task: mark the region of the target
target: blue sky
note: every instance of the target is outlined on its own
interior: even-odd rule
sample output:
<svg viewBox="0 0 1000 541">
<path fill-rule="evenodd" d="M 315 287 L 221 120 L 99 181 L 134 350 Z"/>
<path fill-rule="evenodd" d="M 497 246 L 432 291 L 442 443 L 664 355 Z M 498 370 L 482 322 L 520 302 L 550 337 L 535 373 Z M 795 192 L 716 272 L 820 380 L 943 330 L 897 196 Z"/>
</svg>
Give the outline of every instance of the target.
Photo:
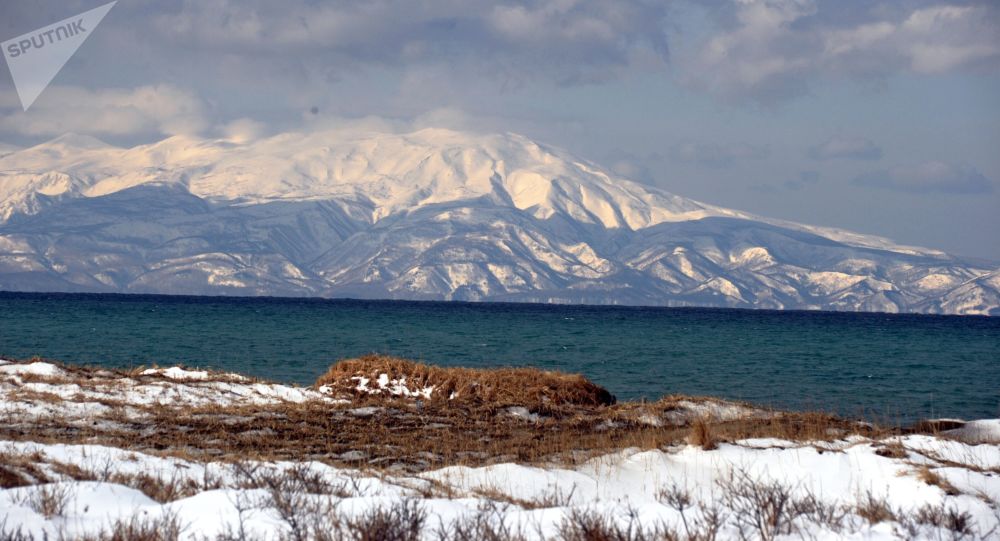
<svg viewBox="0 0 1000 541">
<path fill-rule="evenodd" d="M 181 133 L 246 139 L 280 132 L 340 126 L 400 130 L 437 126 L 480 131 L 515 131 L 570 150 L 626 176 L 692 198 L 775 217 L 884 235 L 899 241 L 1000 262 L 1000 5 L 995 2 L 752 0 L 689 2 L 554 0 L 529 3 L 466 1 L 283 2 L 220 0 L 177 1 L 121 0 L 28 113 L 21 112 L 9 74 L 0 79 L 0 141 L 28 146 L 68 131 L 90 134 L 126 146 Z M 0 8 L 0 41 L 100 5 L 101 1 L 6 0 Z"/>
</svg>

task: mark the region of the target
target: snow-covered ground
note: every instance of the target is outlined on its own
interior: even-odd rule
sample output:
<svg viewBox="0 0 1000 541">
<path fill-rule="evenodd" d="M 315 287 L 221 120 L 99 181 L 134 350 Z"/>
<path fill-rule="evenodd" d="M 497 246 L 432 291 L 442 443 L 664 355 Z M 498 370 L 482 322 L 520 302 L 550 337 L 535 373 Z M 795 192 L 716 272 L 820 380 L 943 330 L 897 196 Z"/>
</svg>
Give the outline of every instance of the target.
<svg viewBox="0 0 1000 541">
<path fill-rule="evenodd" d="M 593 539 L 584 533 L 618 529 L 616 539 L 713 539 L 818 539 L 1000 539 L 1000 420 L 975 421 L 937 435 L 915 434 L 873 438 L 849 434 L 819 441 L 792 441 L 762 437 L 701 446 L 683 443 L 624 449 L 567 462 L 541 460 L 528 464 L 453 465 L 415 470 L 373 466 L 344 467 L 345 454 L 328 463 L 316 460 L 254 460 L 253 456 L 217 458 L 180 449 L 120 448 L 100 443 L 101 426 L 87 428 L 109 409 L 127 408 L 135 427 L 163 417 L 146 417 L 150 407 L 250 406 L 264 409 L 281 404 L 314 403 L 347 420 L 356 409 L 380 410 L 367 395 L 377 387 L 395 395 L 392 401 L 427 398 L 402 386 L 395 374 L 372 380 L 359 391 L 363 405 L 318 389 L 255 381 L 236 375 L 175 368 L 159 368 L 107 375 L 44 362 L 18 363 L 0 361 L 0 419 L 9 437 L 0 440 L 0 538 L 75 539 L 116 531 L 158 531 L 163 539 L 358 539 L 360 531 L 393 530 L 385 539 Z M 642 421 L 645 430 L 674 430 L 696 418 L 727 422 L 762 412 L 723 402 L 681 400 L 664 415 Z M 502 414 L 532 430 L 546 430 L 545 419 L 523 407 L 517 414 Z M 438 446 L 428 426 L 423 445 L 429 453 Z M 62 426 L 62 432 L 32 432 L 45 424 Z M 363 458 L 366 451 L 361 444 L 352 452 Z"/>
<path fill-rule="evenodd" d="M 149 405 L 185 407 L 252 405 L 269 405 L 281 403 L 299 403 L 311 400 L 334 401 L 329 396 L 309 388 L 252 381 L 242 375 L 211 373 L 201 370 L 189 370 L 178 367 L 146 369 L 129 378 L 110 371 L 96 371 L 83 378 L 75 378 L 73 373 L 52 363 L 38 362 L 23 364 L 0 359 L 0 390 L 5 398 L 0 403 L 0 414 L 13 418 L 55 416 L 70 422 L 91 420 L 97 415 L 107 413 L 117 406 L 123 407 L 130 418 L 141 418 L 144 414 L 136 407 Z"/>
<path fill-rule="evenodd" d="M 169 520 L 180 527 L 183 539 L 214 538 L 242 530 L 257 538 L 293 537 L 298 531 L 368 520 L 379 510 L 396 513 L 409 504 L 421 515 L 422 539 L 437 539 L 442 531 L 458 530 L 480 519 L 532 538 L 567 538 L 574 522 L 597 516 L 621 527 L 658 528 L 681 532 L 718 527 L 719 539 L 771 537 L 833 539 L 950 539 L 957 528 L 971 539 L 999 535 L 1000 449 L 995 445 L 970 445 L 923 436 L 907 436 L 892 441 L 903 449 L 902 457 L 880 456 L 883 445 L 857 438 L 819 446 L 775 440 L 747 440 L 708 451 L 691 446 L 645 451 L 628 449 L 569 468 L 504 464 L 473 468 L 455 466 L 406 477 L 337 468 L 314 462 L 240 463 L 196 462 L 99 446 L 0 441 L 0 455 L 8 465 L 28 460 L 54 482 L 0 490 L 0 521 L 9 533 L 18 530 L 38 538 L 92 534 L 130 522 Z M 754 522 L 754 509 L 787 498 L 775 521 L 759 526 Z M 176 499 L 157 501 L 149 497 L 170 493 L 143 476 L 178 487 Z M 927 482 L 929 470 L 938 484 Z"/>
</svg>

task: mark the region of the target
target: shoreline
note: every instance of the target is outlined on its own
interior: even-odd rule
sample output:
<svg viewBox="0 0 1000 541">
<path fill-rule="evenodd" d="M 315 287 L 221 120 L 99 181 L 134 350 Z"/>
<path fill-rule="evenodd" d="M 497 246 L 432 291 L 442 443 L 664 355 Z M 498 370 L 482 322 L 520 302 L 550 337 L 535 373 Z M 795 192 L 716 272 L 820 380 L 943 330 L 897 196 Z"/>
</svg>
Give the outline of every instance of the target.
<svg viewBox="0 0 1000 541">
<path fill-rule="evenodd" d="M 614 539 L 707 539 L 801 537 L 890 539 L 985 538 L 1000 530 L 1000 420 L 932 422 L 902 430 L 811 413 L 778 411 L 708 398 L 666 397 L 654 402 L 613 403 L 580 376 L 541 372 L 459 371 L 377 356 L 337 364 L 312 387 L 287 386 L 232 374 L 176 367 L 116 371 L 50 363 L 0 361 L 0 537 L 15 539 L 53 538 L 126 539 L 353 539 L 374 528 L 395 528 L 392 539 L 594 539 L 584 534 L 598 530 Z M 753 524 L 753 510 L 773 503 L 781 499 L 770 526 Z"/>
<path fill-rule="evenodd" d="M 526 462 L 560 463 L 565 457 L 618 451 L 626 447 L 659 448 L 687 443 L 696 429 L 710 430 L 713 443 L 755 438 L 778 438 L 791 441 L 828 441 L 852 436 L 879 439 L 909 435 L 943 436 L 971 443 L 1000 443 L 1000 427 L 954 418 L 921 419 L 908 423 L 886 423 L 813 411 L 792 411 L 706 396 L 666 395 L 657 400 L 617 401 L 613 395 L 582 376 L 529 368 L 472 369 L 434 366 L 386 356 L 373 355 L 338 362 L 312 385 L 286 384 L 229 372 L 177 366 L 112 369 L 39 359 L 20 361 L 0 358 L 0 413 L 7 422 L 0 426 L 0 438 L 70 443 L 76 441 L 123 446 L 142 452 L 169 449 L 185 456 L 202 454 L 216 458 L 249 452 L 272 460 L 296 455 L 307 444 L 316 449 L 313 458 L 335 464 L 338 448 L 355 456 L 352 446 L 361 441 L 375 449 L 371 460 L 406 468 L 406 461 L 416 455 L 429 455 L 428 450 L 409 444 L 401 454 L 397 444 L 429 425 L 437 436 L 436 445 L 448 450 L 410 466 L 488 465 L 498 456 Z M 484 442 L 505 441 L 503 454 L 488 445 L 448 446 L 448 440 L 480 433 Z M 259 432 L 262 426 L 286 440 L 256 438 L 243 443 L 238 437 L 243 429 Z M 335 425 L 340 433 L 336 443 L 324 437 Z M 373 429 L 383 438 L 384 449 L 371 442 Z M 156 433 L 136 438 L 149 425 L 158 427 Z M 196 436 L 211 434 L 209 441 Z"/>
<path fill-rule="evenodd" d="M 176 293 L 147 293 L 80 291 L 42 291 L 0 290 L 0 298 L 61 296 L 72 297 L 112 298 L 138 301 L 159 299 L 176 300 L 196 300 L 200 302 L 244 302 L 261 301 L 333 303 L 371 303 L 429 305 L 437 304 L 467 306 L 495 305 L 545 309 L 554 306 L 565 308 L 607 310 L 649 310 L 710 311 L 773 314 L 868 315 L 875 317 L 896 317 L 990 319 L 999 316 L 987 314 L 957 314 L 913 311 L 903 312 L 892 312 L 869 310 L 841 310 L 790 308 L 784 309 L 719 306 L 691 304 L 624 304 L 608 303 L 600 304 L 496 300 L 489 299 L 479 300 L 414 299 L 375 297 L 346 297 L 249 295 L 196 295 Z"/>
</svg>

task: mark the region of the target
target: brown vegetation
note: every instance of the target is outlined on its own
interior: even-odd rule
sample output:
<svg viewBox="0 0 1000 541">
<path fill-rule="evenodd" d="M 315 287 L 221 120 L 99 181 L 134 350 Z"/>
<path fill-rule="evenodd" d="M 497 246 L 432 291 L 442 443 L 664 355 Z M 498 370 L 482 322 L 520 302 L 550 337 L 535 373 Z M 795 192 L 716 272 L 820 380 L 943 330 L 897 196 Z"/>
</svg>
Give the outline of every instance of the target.
<svg viewBox="0 0 1000 541">
<path fill-rule="evenodd" d="M 500 462 L 572 464 L 593 456 L 627 448 L 656 449 L 691 443 L 706 449 L 745 438 L 770 437 L 796 441 L 834 440 L 852 434 L 880 436 L 898 433 L 820 413 L 786 413 L 710 398 L 670 396 L 651 402 L 614 403 L 610 393 L 580 376 L 523 368 L 488 370 L 434 367 L 379 355 L 338 362 L 316 382 L 316 389 L 326 386 L 326 399 L 258 405 L 237 403 L 233 405 L 127 402 L 128 388 L 150 381 L 201 390 L 217 382 L 245 381 L 218 372 L 205 381 L 176 381 L 138 369 L 120 371 L 63 365 L 66 374 L 43 379 L 53 384 L 71 384 L 91 398 L 62 397 L 32 391 L 22 386 L 8 387 L 7 401 L 58 407 L 60 401 L 86 401 L 101 404 L 83 419 L 54 415 L 33 416 L 8 413 L 0 417 L 0 439 L 74 443 L 95 443 L 195 459 L 305 459 L 345 466 L 415 471 L 455 464 L 478 465 Z M 357 391 L 357 376 L 376 382 L 381 374 L 397 380 L 405 377 L 408 389 L 435 387 L 431 400 Z M 163 486 L 137 478 L 128 482 L 157 500 L 171 497 L 176 491 L 188 492 L 192 487 Z M 37 473 L 5 463 L 0 478 L 5 485 L 44 481 Z"/>
<path fill-rule="evenodd" d="M 710 426 L 709 421 L 702 417 L 698 417 L 692 424 L 690 433 L 688 437 L 688 442 L 692 445 L 702 448 L 704 450 L 712 450 L 717 449 L 718 445 L 712 433 Z"/>
<path fill-rule="evenodd" d="M 929 485 L 936 486 L 949 495 L 956 495 L 960 493 L 953 485 L 928 466 L 924 465 L 917 469 L 917 478 Z"/>
<path fill-rule="evenodd" d="M 357 390 L 359 376 L 375 381 L 384 374 L 391 380 L 403 380 L 410 390 L 432 387 L 431 400 L 459 404 L 490 405 L 497 408 L 519 406 L 541 411 L 553 405 L 602 406 L 614 404 L 615 398 L 607 390 L 591 382 L 581 375 L 542 370 L 534 368 L 510 368 L 482 369 L 434 366 L 389 356 L 369 355 L 356 359 L 343 360 L 335 364 L 315 382 L 317 387 L 326 386 L 345 393 L 368 394 Z"/>
</svg>

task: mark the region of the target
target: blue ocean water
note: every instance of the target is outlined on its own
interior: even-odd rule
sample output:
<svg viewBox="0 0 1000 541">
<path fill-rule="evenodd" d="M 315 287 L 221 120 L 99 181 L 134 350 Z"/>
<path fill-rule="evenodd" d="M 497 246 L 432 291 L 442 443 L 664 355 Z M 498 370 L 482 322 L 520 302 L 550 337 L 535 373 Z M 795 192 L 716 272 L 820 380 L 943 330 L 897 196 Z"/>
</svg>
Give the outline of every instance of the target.
<svg viewBox="0 0 1000 541">
<path fill-rule="evenodd" d="M 0 293 L 0 355 L 16 358 L 39 356 L 75 363 L 121 367 L 148 364 L 170 365 L 179 363 L 241 372 L 281 381 L 309 384 L 336 360 L 372 352 L 392 354 L 442 365 L 488 366 L 519 365 L 581 373 L 612 391 L 620 400 L 651 399 L 671 393 L 718 396 L 780 407 L 815 409 L 894 422 L 934 416 L 976 418 L 1000 416 L 1000 318 L 747 310 L 304 299 Z"/>
</svg>

